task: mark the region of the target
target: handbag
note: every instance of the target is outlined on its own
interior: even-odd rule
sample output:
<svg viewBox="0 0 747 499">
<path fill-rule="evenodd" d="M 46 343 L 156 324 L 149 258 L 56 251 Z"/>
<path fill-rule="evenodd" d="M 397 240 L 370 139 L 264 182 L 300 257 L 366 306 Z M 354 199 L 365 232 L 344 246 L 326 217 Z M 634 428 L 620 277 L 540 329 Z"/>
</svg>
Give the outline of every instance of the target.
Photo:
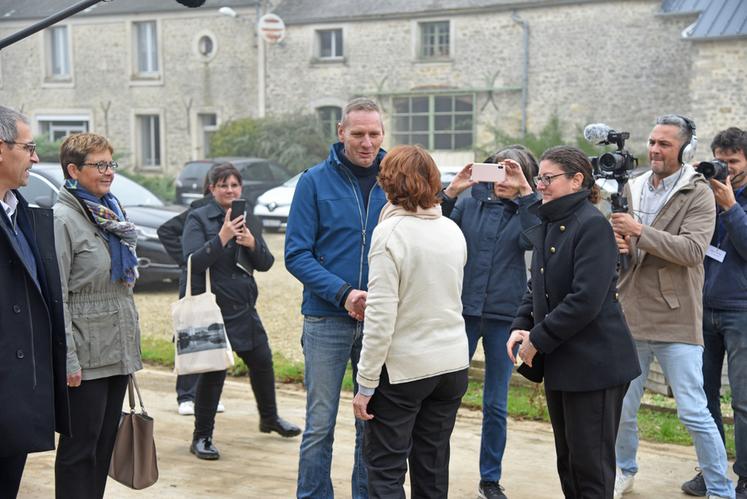
<svg viewBox="0 0 747 499">
<path fill-rule="evenodd" d="M 159 474 L 157 463 L 156 449 L 153 434 L 154 420 L 146 412 L 134 374 L 130 374 L 128 382 L 128 389 L 130 412 L 123 411 L 116 437 L 108 474 L 116 481 L 130 488 L 138 490 L 146 488 L 154 484 L 158 479 Z M 140 406 L 140 413 L 135 413 L 135 403 L 134 392 L 136 390 Z"/>
<path fill-rule="evenodd" d="M 205 276 L 206 292 L 198 295 L 192 295 L 191 264 L 191 254 L 187 262 L 187 282 L 185 296 L 172 305 L 172 312 L 175 346 L 175 371 L 178 375 L 199 373 L 224 370 L 234 365 L 234 357 L 226 332 L 222 313 L 211 290 L 210 269 L 208 268 Z"/>
</svg>

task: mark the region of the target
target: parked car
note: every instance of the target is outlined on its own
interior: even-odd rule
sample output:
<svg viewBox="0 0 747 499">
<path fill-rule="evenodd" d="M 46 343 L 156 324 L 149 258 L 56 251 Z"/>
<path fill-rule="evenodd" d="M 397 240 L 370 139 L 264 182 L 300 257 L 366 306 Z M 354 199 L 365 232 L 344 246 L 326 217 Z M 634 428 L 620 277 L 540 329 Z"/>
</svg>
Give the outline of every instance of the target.
<svg viewBox="0 0 747 499">
<path fill-rule="evenodd" d="M 183 207 L 167 206 L 154 194 L 144 187 L 123 175 L 117 175 L 111 187 L 111 191 L 121 202 L 129 219 L 136 225 L 138 233 L 137 253 L 140 276 L 137 284 L 145 284 L 163 281 L 178 281 L 180 273 L 178 265 L 167 253 L 158 239 L 156 231 L 158 227 L 181 211 Z M 59 164 L 41 163 L 33 166 L 30 172 L 28 185 L 19 190 L 32 206 L 51 207 L 57 199 L 59 191 L 64 182 L 64 177 Z"/>
<path fill-rule="evenodd" d="M 271 230 L 283 230 L 286 228 L 290 207 L 298 180 L 302 174 L 300 173 L 289 179 L 281 185 L 265 192 L 258 197 L 253 212 L 256 217 L 262 222 L 264 229 Z M 453 178 L 461 169 L 461 167 L 447 167 L 441 169 L 441 183 L 444 188 L 450 183 Z"/>
<path fill-rule="evenodd" d="M 272 161 L 260 158 L 242 157 L 220 157 L 187 162 L 175 180 L 176 202 L 183 205 L 189 205 L 192 201 L 203 197 L 203 189 L 206 175 L 213 166 L 224 163 L 231 163 L 240 171 L 243 180 L 242 197 L 254 205 L 260 194 L 287 181 L 291 175 L 286 168 Z"/>
</svg>

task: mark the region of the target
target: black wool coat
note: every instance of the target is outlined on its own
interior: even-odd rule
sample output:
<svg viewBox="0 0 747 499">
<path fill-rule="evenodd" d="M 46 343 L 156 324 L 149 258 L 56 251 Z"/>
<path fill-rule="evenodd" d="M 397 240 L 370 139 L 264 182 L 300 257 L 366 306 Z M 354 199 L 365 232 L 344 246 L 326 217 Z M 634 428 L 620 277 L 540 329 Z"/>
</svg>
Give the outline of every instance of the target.
<svg viewBox="0 0 747 499">
<path fill-rule="evenodd" d="M 23 232 L 34 254 L 37 270 L 38 284 L 34 280 L 21 255 L 17 240 L 7 216 L 0 212 L 0 230 L 0 399 L 4 406 L 0 412 L 0 458 L 54 449 L 54 431 L 70 435 L 70 422 L 66 375 L 66 344 L 60 279 L 55 250 L 52 209 L 31 208 L 17 191 L 13 191 L 18 199 L 16 229 Z"/>
<path fill-rule="evenodd" d="M 523 232 L 534 246 L 529 287 L 510 329 L 530 330 L 530 340 L 541 353 L 538 365 L 543 364 L 546 389 L 564 391 L 593 391 L 624 384 L 635 378 L 641 373 L 635 345 L 625 320 L 617 294 L 617 247 L 610 224 L 588 199 L 589 191 L 583 190 L 536 206 L 541 223 Z"/>
<path fill-rule="evenodd" d="M 253 276 L 253 271 L 268 271 L 274 263 L 274 258 L 262 236 L 262 225 L 251 213 L 247 212 L 246 224 L 256 240 L 255 250 L 251 251 L 236 244 L 235 240 L 231 239 L 224 248 L 218 235 L 223 223 L 226 212 L 212 199 L 207 205 L 189 211 L 182 236 L 183 253 L 185 260 L 192 254 L 192 294 L 199 294 L 205 292 L 205 269 L 210 268 L 212 292 L 216 295 L 216 301 L 222 313 L 231 346 L 234 351 L 248 351 L 267 341 L 267 336 L 255 307 L 258 294 L 258 288 Z M 236 264 L 238 258 L 246 264 L 244 270 Z"/>
</svg>

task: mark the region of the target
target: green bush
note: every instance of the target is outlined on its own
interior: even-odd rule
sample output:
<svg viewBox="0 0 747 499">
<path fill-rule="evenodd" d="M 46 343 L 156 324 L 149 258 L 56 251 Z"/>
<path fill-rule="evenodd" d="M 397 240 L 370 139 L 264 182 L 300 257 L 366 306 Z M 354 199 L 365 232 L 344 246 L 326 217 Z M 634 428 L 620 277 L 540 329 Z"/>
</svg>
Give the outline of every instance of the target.
<svg viewBox="0 0 747 499">
<path fill-rule="evenodd" d="M 63 141 L 63 139 L 56 141 L 50 141 L 47 135 L 39 135 L 34 138 L 34 141 L 37 145 L 36 151 L 40 161 L 45 162 L 59 163 L 59 157 L 60 147 Z"/>
<path fill-rule="evenodd" d="M 327 157 L 329 144 L 322 131 L 321 124 L 316 116 L 295 114 L 269 117 L 260 119 L 244 118 L 224 123 L 211 139 L 211 155 L 216 156 L 252 156 L 270 159 L 287 167 L 293 172 L 300 172 Z"/>
<path fill-rule="evenodd" d="M 120 168 L 118 172 L 148 189 L 161 199 L 167 202 L 175 202 L 174 176 L 166 175 L 146 175 L 129 170 Z"/>
</svg>

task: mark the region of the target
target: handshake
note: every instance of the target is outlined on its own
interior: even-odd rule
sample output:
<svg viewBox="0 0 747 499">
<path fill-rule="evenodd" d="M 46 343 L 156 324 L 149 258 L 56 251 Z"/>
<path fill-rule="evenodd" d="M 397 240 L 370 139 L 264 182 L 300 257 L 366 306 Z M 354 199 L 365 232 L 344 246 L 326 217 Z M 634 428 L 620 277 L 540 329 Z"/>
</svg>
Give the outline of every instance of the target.
<svg viewBox="0 0 747 499">
<path fill-rule="evenodd" d="M 359 321 L 364 321 L 367 295 L 367 292 L 362 290 L 352 289 L 345 300 L 344 308 L 348 311 L 349 316 Z"/>
</svg>

